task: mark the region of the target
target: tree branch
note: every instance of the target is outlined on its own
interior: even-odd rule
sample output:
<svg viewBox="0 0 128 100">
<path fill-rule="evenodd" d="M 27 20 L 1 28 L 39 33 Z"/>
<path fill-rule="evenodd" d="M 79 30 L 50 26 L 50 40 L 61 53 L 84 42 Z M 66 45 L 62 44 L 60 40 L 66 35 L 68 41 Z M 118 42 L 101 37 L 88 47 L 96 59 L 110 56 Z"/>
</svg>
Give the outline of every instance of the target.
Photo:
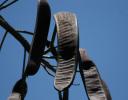
<svg viewBox="0 0 128 100">
<path fill-rule="evenodd" d="M 60 91 L 58 91 L 59 100 L 63 100 L 62 95 Z"/>
<path fill-rule="evenodd" d="M 19 34 L 20 33 L 16 31 L 12 26 L 8 24 L 2 16 L 0 16 L 0 25 L 7 31 L 17 40 L 21 43 L 21 45 L 25 48 L 28 53 L 30 49 L 30 44 L 28 42 L 23 36 Z M 47 67 L 54 72 L 56 72 L 56 70 L 45 60 L 43 58 L 41 62 L 45 65 L 47 66 L 45 67 Z"/>
<path fill-rule="evenodd" d="M 2 46 L 7 35 L 8 31 L 6 31 L 4 35 L 0 44 L 0 52 L 2 48 Z"/>
<path fill-rule="evenodd" d="M 24 53 L 23 62 L 22 75 L 22 79 L 24 76 L 25 68 L 26 56 L 26 51 L 24 47 Z"/>
<path fill-rule="evenodd" d="M 44 66 L 42 65 L 45 70 L 47 73 L 48 74 L 53 77 L 56 77 L 50 73 L 47 69 L 46 66 Z"/>
<path fill-rule="evenodd" d="M 15 40 L 16 38 L 29 53 L 30 47 L 30 45 L 26 39 L 15 30 L 12 26 L 7 23 L 7 21 L 5 21 L 5 20 L 1 15 L 0 18 L 0 25 L 6 30 L 13 36 L 15 37 Z"/>
<path fill-rule="evenodd" d="M 30 35 L 34 35 L 34 33 L 28 31 L 16 30 L 17 32 L 24 33 Z"/>
<path fill-rule="evenodd" d="M 1 5 L 3 5 L 5 6 L 1 6 L 0 9 L 1 10 L 2 10 L 10 6 L 18 1 L 19 0 L 15 0 L 11 2 L 5 5 L 4 5 L 5 3 Z M 5 2 L 7 2 L 6 0 Z"/>
<path fill-rule="evenodd" d="M 63 95 L 63 100 L 68 100 L 69 96 L 69 89 L 65 89 L 67 90 L 64 90 Z"/>
<path fill-rule="evenodd" d="M 48 63 L 50 62 L 48 62 L 43 59 L 42 58 L 42 63 L 45 65 L 42 65 L 41 63 L 42 66 L 46 65 L 45 66 L 55 73 L 56 71 L 55 67 L 54 69 L 53 66 Z"/>
<path fill-rule="evenodd" d="M 1 8 L 4 4 L 7 4 L 5 3 L 9 1 L 7 0 L 3 1 L 0 5 Z"/>
</svg>

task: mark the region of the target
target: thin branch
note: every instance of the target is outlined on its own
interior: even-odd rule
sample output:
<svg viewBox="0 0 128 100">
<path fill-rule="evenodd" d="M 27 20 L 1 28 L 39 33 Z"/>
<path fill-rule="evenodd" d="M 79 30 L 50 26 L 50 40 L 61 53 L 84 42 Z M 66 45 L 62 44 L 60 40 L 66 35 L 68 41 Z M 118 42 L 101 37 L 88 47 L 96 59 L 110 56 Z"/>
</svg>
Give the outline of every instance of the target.
<svg viewBox="0 0 128 100">
<path fill-rule="evenodd" d="M 4 35 L 0 44 L 0 51 L 1 51 L 4 41 L 7 35 L 8 31 L 6 31 Z"/>
<path fill-rule="evenodd" d="M 48 68 L 44 67 L 45 70 L 50 76 L 55 77 L 55 76 L 50 73 L 47 69 Z"/>
<path fill-rule="evenodd" d="M 60 91 L 58 91 L 59 100 L 63 100 L 62 95 Z"/>
<path fill-rule="evenodd" d="M 51 40 L 51 45 L 53 45 L 55 40 L 56 34 L 56 25 L 55 25 L 53 33 Z"/>
<path fill-rule="evenodd" d="M 0 14 L 0 19 L 4 21 L 6 21 L 4 19 Z"/>
<path fill-rule="evenodd" d="M 26 55 L 26 51 L 24 47 L 24 51 L 23 64 L 22 75 L 22 79 L 24 77 L 25 67 Z"/>
<path fill-rule="evenodd" d="M 56 32 L 57 30 L 56 25 L 55 25 L 53 33 L 51 40 L 51 44 L 50 45 L 51 51 L 54 56 L 57 62 L 58 59 L 57 58 L 57 53 L 56 49 L 54 45 L 55 38 L 56 36 Z"/>
<path fill-rule="evenodd" d="M 30 45 L 26 39 L 15 30 L 12 26 L 8 24 L 6 20 L 0 15 L 0 25 L 7 31 L 16 39 L 20 42 L 25 49 L 29 52 L 30 48 Z"/>
<path fill-rule="evenodd" d="M 18 1 L 19 0 L 15 0 L 9 3 L 4 6 L 0 7 L 0 10 L 2 10 L 10 6 Z"/>
<path fill-rule="evenodd" d="M 68 100 L 69 98 L 69 89 L 65 89 L 67 90 L 64 90 L 63 95 L 63 100 Z"/>
<path fill-rule="evenodd" d="M 43 55 L 44 55 L 50 52 L 51 51 L 51 47 L 49 48 L 45 51 L 44 51 Z M 54 49 L 59 47 L 57 46 L 55 46 Z"/>
<path fill-rule="evenodd" d="M 21 35 L 10 25 L 6 22 L 4 18 L 0 15 L 0 25 L 7 31 L 17 40 L 21 43 L 21 45 L 25 48 L 28 53 L 30 49 L 30 45 L 26 39 Z M 45 60 L 43 58 L 41 62 L 45 65 L 47 65 L 47 66 L 51 71 L 56 72 L 56 69 L 55 69 Z"/>
<path fill-rule="evenodd" d="M 48 74 L 53 77 L 56 77 L 50 73 L 47 69 L 45 65 L 44 67 L 43 64 L 41 64 L 47 73 Z"/>
<path fill-rule="evenodd" d="M 56 71 L 56 70 L 53 66 L 48 63 L 50 62 L 48 62 L 43 59 L 42 60 L 41 66 L 43 63 L 43 66 L 45 66 L 55 73 Z"/>
<path fill-rule="evenodd" d="M 57 58 L 57 52 L 55 46 L 54 48 L 54 44 L 52 48 L 51 46 L 51 52 L 55 58 L 57 62 L 58 59 Z"/>
<path fill-rule="evenodd" d="M 28 31 L 16 30 L 17 32 L 24 33 L 30 35 L 34 35 L 34 33 Z"/>
<path fill-rule="evenodd" d="M 8 3 L 8 0 L 7 0 L 3 1 L 0 5 L 1 8 L 7 1 Z"/>
<path fill-rule="evenodd" d="M 49 48 L 45 51 L 44 51 L 43 55 L 47 54 L 48 53 L 51 51 L 51 48 Z"/>
</svg>

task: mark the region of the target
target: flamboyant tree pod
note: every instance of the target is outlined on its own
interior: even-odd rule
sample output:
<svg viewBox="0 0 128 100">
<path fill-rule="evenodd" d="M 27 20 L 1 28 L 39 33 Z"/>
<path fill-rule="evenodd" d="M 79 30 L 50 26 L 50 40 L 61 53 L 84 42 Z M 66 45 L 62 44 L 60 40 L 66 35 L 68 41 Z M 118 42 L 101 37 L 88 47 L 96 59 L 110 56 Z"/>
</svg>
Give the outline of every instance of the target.
<svg viewBox="0 0 128 100">
<path fill-rule="evenodd" d="M 78 30 L 77 19 L 75 15 L 75 14 L 68 12 L 60 12 L 54 15 L 54 16 L 56 24 L 58 41 L 57 59 L 58 61 L 57 69 L 54 82 L 54 85 L 57 90 L 61 91 L 67 88 L 72 84 L 75 74 L 77 66 L 78 58 L 78 52 L 79 44 L 78 39 L 79 41 Z"/>
<path fill-rule="evenodd" d="M 105 82 L 102 80 L 103 87 L 105 92 L 105 94 L 107 98 L 107 100 L 112 100 L 112 98 L 109 90 Z"/>
<path fill-rule="evenodd" d="M 43 55 L 46 43 L 49 29 L 51 16 L 51 12 L 50 7 L 47 1 L 48 0 L 38 0 L 38 3 L 37 16 L 35 30 L 31 46 L 30 50 L 29 55 L 28 61 L 25 73 L 27 75 L 32 75 L 36 74 L 39 69 L 39 68 L 41 61 L 42 55 Z"/>
<path fill-rule="evenodd" d="M 88 56 L 87 55 L 87 54 L 84 49 L 80 49 L 79 52 L 80 50 L 80 62 L 79 60 L 80 64 L 80 72 L 84 86 L 88 96 L 89 100 L 111 100 L 111 97 L 107 87 L 103 81 L 102 81 L 99 73 L 97 68 L 96 67 L 96 66 L 92 60 L 90 60 Z"/>
<path fill-rule="evenodd" d="M 27 92 L 27 83 L 26 82 L 25 79 L 21 79 L 17 81 L 16 84 L 14 86 L 12 91 L 12 94 L 10 98 L 13 98 L 14 97 L 14 98 L 21 98 L 21 100 L 23 100 L 26 95 Z M 18 96 L 19 95 L 19 96 Z M 10 99 L 11 100 L 11 99 Z M 12 100 L 13 100 L 13 99 Z M 15 99 L 14 99 L 15 100 Z M 16 100 L 17 100 L 17 99 Z M 18 99 L 19 100 L 19 99 Z"/>
<path fill-rule="evenodd" d="M 8 100 L 22 100 L 21 97 L 22 96 L 18 93 L 12 93 L 8 98 Z"/>
</svg>

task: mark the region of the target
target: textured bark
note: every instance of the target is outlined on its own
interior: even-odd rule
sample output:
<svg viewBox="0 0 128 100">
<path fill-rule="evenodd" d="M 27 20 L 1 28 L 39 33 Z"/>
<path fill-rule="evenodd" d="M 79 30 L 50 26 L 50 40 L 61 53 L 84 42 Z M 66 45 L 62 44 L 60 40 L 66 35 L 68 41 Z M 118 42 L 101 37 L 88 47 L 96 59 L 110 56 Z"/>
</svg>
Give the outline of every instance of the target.
<svg viewBox="0 0 128 100">
<path fill-rule="evenodd" d="M 71 85 L 75 75 L 77 64 L 77 60 L 78 44 L 78 33 L 77 20 L 75 15 L 71 13 L 67 12 L 61 12 L 55 15 L 55 19 L 57 27 L 58 39 L 58 65 L 55 78 L 54 84 L 56 89 L 60 91 L 61 91 L 70 86 Z"/>
<path fill-rule="evenodd" d="M 86 91 L 88 95 L 89 100 L 111 100 L 111 97 L 107 87 L 106 88 L 105 82 L 103 85 L 103 81 L 102 81 L 99 73 L 97 69 L 95 64 L 90 60 L 86 57 L 88 56 L 86 55 L 84 50 L 82 49 L 80 49 L 80 54 L 81 58 L 80 65 L 80 71 L 82 78 Z"/>
</svg>

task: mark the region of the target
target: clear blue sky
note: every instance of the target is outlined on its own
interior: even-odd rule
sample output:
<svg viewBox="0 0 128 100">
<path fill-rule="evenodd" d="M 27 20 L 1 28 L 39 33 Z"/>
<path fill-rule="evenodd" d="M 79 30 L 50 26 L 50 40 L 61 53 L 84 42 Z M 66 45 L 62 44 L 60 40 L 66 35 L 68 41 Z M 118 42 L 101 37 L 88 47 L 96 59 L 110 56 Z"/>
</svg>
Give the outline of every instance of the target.
<svg viewBox="0 0 128 100">
<path fill-rule="evenodd" d="M 104 79 L 108 86 L 110 90 L 113 100 L 126 100 L 128 97 L 127 91 L 128 89 L 128 77 L 127 79 L 128 73 L 128 52 L 127 54 L 128 48 L 128 0 L 48 0 L 51 6 L 52 14 L 52 21 L 51 28 L 50 32 L 52 32 L 54 24 L 53 15 L 54 14 L 60 11 L 70 11 L 76 13 L 78 19 L 80 34 L 80 47 L 87 49 L 88 53 L 95 63 L 96 63 L 102 78 Z M 23 48 L 20 43 L 19 43 L 9 34 L 8 34 L 2 50 L 0 53 L 0 68 L 1 66 L 0 75 L 0 100 L 6 100 L 10 94 L 12 88 L 16 81 L 20 78 L 21 74 L 23 54 Z M 0 12 L 11 25 L 17 29 L 23 30 L 34 31 L 36 12 L 37 0 L 19 0 L 16 4 Z M 41 68 L 35 76 L 31 77 L 27 80 L 28 86 L 28 92 L 25 100 L 57 100 L 58 96 L 56 91 L 53 85 L 53 78 L 47 75 L 47 73 Z M 80 83 L 80 86 L 71 86 L 70 91 L 70 100 L 87 100 L 81 79 L 77 73 L 74 83 Z M 3 35 L 3 30 L 0 26 L 0 40 Z M 32 36 L 24 35 L 30 42 L 31 40 Z M 1 3 L 4 0 L 0 0 Z"/>
</svg>

